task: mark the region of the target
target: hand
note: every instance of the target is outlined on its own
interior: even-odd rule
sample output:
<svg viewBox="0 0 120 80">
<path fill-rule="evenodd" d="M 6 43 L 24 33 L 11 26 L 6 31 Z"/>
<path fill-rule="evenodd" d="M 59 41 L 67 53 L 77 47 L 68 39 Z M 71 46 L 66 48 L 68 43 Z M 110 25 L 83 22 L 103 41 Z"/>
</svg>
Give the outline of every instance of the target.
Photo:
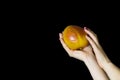
<svg viewBox="0 0 120 80">
<path fill-rule="evenodd" d="M 69 49 L 65 43 L 64 44 L 63 38 L 61 33 L 59 33 L 59 39 L 64 49 L 65 49 L 69 56 L 77 59 L 82 61 L 86 61 L 84 60 L 88 57 L 95 57 L 92 51 L 92 47 L 90 45 L 81 50 L 73 50 Z"/>
<path fill-rule="evenodd" d="M 93 49 L 95 55 L 98 63 L 101 68 L 105 71 L 108 76 L 110 80 L 120 80 L 120 68 L 119 68 L 110 61 L 110 60 L 105 53 L 101 46 L 95 33 L 89 29 L 85 28 L 85 32 L 89 35 L 87 36 L 86 37 Z"/>
<path fill-rule="evenodd" d="M 110 61 L 105 53 L 98 40 L 97 36 L 94 32 L 89 29 L 85 27 L 84 28 L 85 31 L 88 35 L 86 37 L 92 47 L 98 62 L 98 63 L 102 69 L 104 66 L 104 64 L 110 62 Z"/>
</svg>

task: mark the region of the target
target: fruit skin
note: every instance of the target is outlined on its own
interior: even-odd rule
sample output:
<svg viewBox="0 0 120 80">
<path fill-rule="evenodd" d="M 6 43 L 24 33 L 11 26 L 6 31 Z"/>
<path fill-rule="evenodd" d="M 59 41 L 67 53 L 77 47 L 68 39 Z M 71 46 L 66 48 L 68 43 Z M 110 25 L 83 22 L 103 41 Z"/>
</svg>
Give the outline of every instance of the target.
<svg viewBox="0 0 120 80">
<path fill-rule="evenodd" d="M 66 44 L 69 48 L 73 50 L 80 49 L 84 48 L 84 47 L 88 46 L 89 43 L 85 36 L 87 35 L 82 27 L 74 25 L 70 25 L 66 27 L 63 32 L 63 39 Z"/>
</svg>

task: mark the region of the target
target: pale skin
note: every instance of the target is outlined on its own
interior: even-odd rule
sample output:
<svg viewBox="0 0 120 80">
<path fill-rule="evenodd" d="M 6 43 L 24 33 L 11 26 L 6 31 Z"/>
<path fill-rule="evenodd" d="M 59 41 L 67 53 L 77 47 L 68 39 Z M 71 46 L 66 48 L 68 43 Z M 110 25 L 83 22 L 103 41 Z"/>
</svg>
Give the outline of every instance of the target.
<svg viewBox="0 0 120 80">
<path fill-rule="evenodd" d="M 97 36 L 94 32 L 89 29 L 85 27 L 84 28 L 84 29 L 87 34 L 87 36 L 86 37 L 90 44 L 90 45 L 81 50 L 73 50 L 69 49 L 65 43 L 64 42 L 62 35 L 62 33 L 59 34 L 59 39 L 63 47 L 70 57 L 71 57 L 75 58 L 84 62 L 90 72 L 92 76 L 93 80 L 120 80 L 120 68 L 119 68 L 110 61 L 110 60 L 105 53 L 100 44 L 98 40 Z"/>
</svg>

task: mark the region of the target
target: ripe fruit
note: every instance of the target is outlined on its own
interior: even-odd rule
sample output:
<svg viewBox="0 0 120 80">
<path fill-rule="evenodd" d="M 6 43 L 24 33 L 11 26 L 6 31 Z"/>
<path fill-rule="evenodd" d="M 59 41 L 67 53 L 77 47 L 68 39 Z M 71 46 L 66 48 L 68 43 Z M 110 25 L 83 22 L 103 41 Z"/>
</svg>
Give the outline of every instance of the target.
<svg viewBox="0 0 120 80">
<path fill-rule="evenodd" d="M 66 44 L 69 48 L 73 50 L 77 49 L 81 49 L 85 47 L 89 44 L 85 36 L 86 36 L 86 34 L 84 30 L 84 29 L 79 26 L 74 25 L 70 25 L 66 27 L 63 32 L 63 39 Z"/>
</svg>

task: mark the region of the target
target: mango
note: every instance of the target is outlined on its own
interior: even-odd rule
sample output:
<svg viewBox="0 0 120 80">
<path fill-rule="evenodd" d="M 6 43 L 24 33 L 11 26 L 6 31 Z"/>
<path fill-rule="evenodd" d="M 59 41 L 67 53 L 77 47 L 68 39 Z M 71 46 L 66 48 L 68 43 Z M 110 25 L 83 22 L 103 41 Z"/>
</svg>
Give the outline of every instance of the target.
<svg viewBox="0 0 120 80">
<path fill-rule="evenodd" d="M 87 46 L 89 45 L 89 43 L 85 36 L 87 35 L 83 28 L 79 26 L 75 25 L 70 25 L 68 26 L 64 29 L 62 35 L 63 33 L 63 39 L 65 43 L 69 48 L 73 50 L 82 49 Z"/>
</svg>

